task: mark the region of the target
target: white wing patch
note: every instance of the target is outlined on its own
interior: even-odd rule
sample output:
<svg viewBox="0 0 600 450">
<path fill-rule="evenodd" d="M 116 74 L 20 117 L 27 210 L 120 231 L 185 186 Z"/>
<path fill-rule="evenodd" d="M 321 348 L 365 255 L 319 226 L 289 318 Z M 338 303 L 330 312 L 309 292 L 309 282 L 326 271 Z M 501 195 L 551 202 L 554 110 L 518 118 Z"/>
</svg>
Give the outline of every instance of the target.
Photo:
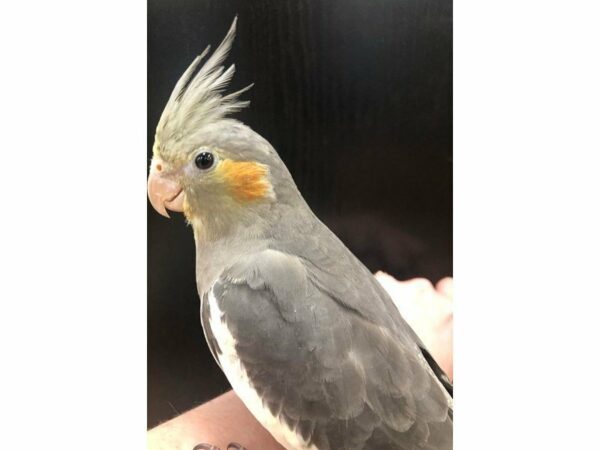
<svg viewBox="0 0 600 450">
<path fill-rule="evenodd" d="M 254 416 L 273 436 L 276 440 L 288 450 L 319 450 L 314 445 L 310 445 L 299 435 L 276 417 L 271 414 L 251 384 L 246 371 L 238 357 L 236 349 L 236 341 L 222 318 L 223 314 L 211 288 L 208 294 L 208 299 L 210 311 L 209 323 L 214 337 L 218 343 L 221 353 L 217 355 L 220 364 L 234 391 Z"/>
</svg>

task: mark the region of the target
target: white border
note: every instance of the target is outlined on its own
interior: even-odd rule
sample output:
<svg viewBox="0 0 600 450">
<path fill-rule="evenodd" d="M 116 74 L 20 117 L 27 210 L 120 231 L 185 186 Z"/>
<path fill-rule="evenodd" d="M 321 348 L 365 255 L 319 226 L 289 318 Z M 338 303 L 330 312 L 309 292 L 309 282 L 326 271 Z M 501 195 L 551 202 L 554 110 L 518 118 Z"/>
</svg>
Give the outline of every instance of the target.
<svg viewBox="0 0 600 450">
<path fill-rule="evenodd" d="M 0 73 L 2 140 L 0 185 L 3 199 L 0 252 L 2 271 L 0 320 L 2 425 L 0 448 L 136 449 L 145 447 L 146 403 L 146 3 L 116 1 L 90 2 L 60 1 L 7 2 L 0 14 L 0 35 L 2 62 Z"/>
<path fill-rule="evenodd" d="M 600 247 L 599 120 L 600 89 L 598 4 L 593 2 L 488 2 L 456 0 L 454 21 L 455 65 L 454 73 L 455 173 L 455 353 L 456 407 L 455 448 L 488 450 L 593 448 L 598 446 L 597 428 L 600 391 L 597 386 L 600 308 L 598 287 Z"/>
</svg>

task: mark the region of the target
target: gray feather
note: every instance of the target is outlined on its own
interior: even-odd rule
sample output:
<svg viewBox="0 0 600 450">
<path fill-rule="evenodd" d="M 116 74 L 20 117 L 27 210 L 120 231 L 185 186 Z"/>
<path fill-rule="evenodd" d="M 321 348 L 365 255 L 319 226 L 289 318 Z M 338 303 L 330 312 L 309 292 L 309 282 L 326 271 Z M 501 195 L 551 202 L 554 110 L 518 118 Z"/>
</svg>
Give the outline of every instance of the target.
<svg viewBox="0 0 600 450">
<path fill-rule="evenodd" d="M 321 450 L 364 449 L 451 449 L 452 421 L 446 395 L 422 361 L 419 346 L 403 328 L 408 326 L 386 306 L 387 302 L 376 287 L 349 281 L 341 293 L 324 288 L 328 276 L 306 260 L 274 250 L 267 250 L 242 259 L 221 275 L 213 290 L 228 327 L 237 342 L 236 349 L 253 385 L 271 412 Z M 335 296 L 352 293 L 347 298 Z M 382 311 L 389 319 L 379 316 Z"/>
</svg>

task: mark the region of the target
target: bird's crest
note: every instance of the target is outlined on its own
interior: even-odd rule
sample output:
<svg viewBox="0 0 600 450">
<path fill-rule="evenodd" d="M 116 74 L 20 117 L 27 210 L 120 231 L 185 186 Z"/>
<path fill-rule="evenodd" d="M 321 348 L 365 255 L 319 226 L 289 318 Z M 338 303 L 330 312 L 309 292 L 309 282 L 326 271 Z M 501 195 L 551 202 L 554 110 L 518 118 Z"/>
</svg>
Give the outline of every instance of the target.
<svg viewBox="0 0 600 450">
<path fill-rule="evenodd" d="M 177 82 L 161 116 L 156 131 L 156 144 L 160 146 L 168 141 L 178 142 L 185 138 L 193 137 L 195 133 L 203 127 L 224 118 L 228 115 L 249 105 L 249 101 L 239 101 L 239 95 L 253 87 L 250 85 L 238 91 L 226 95 L 222 94 L 232 78 L 235 71 L 234 63 L 226 69 L 222 64 L 229 52 L 235 37 L 237 16 L 224 39 L 200 69 L 198 69 L 201 62 L 210 50 L 210 45 L 198 56 L 194 60 Z"/>
</svg>

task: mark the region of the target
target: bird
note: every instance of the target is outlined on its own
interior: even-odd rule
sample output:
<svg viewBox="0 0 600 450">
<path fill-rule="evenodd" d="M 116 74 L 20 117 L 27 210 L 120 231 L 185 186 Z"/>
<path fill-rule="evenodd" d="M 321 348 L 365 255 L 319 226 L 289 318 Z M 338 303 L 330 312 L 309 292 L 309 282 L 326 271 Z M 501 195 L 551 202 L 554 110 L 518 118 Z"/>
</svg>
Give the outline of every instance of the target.
<svg viewBox="0 0 600 450">
<path fill-rule="evenodd" d="M 450 450 L 453 444 L 453 385 L 402 316 L 393 301 L 373 275 L 311 210 L 277 152 L 266 139 L 230 115 L 250 105 L 240 98 L 252 85 L 231 93 L 226 92 L 236 65 L 224 66 L 236 33 L 237 16 L 222 42 L 209 56 L 210 46 L 196 57 L 175 85 L 157 124 L 148 179 L 148 199 L 156 211 L 167 218 L 170 211 L 183 213 L 193 231 L 196 249 L 196 280 L 200 303 L 200 318 L 209 349 L 237 395 L 266 430 L 287 450 Z"/>
</svg>

